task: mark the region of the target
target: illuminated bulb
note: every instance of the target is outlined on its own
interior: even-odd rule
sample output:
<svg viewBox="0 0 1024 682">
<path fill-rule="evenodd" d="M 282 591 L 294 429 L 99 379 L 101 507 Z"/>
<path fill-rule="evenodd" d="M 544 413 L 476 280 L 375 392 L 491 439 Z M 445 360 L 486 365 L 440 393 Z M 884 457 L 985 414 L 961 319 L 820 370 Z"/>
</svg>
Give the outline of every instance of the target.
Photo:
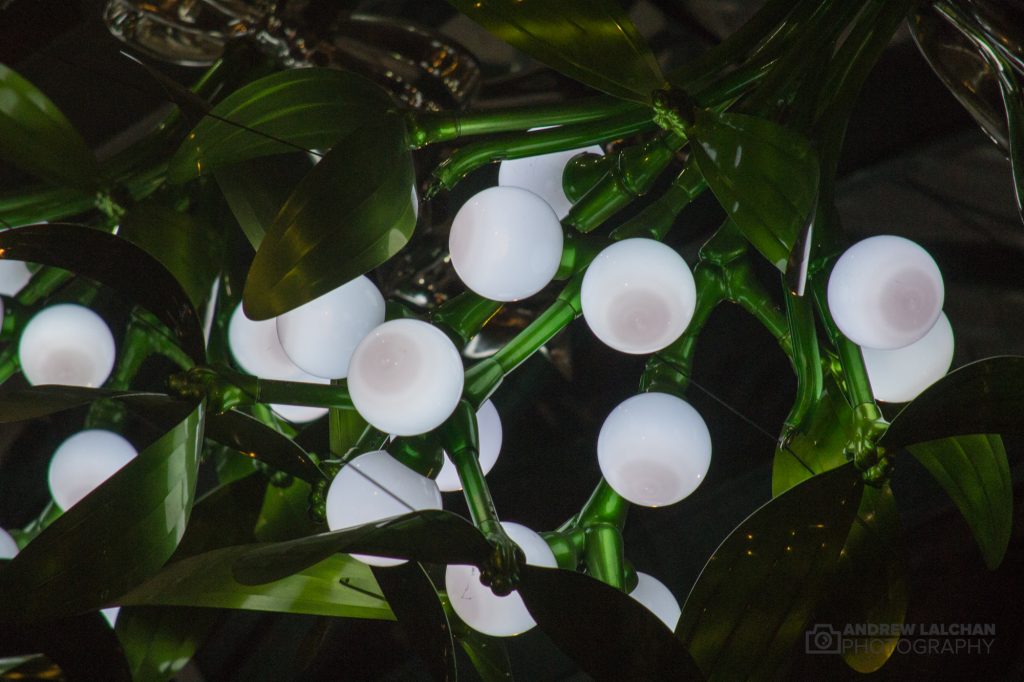
<svg viewBox="0 0 1024 682">
<path fill-rule="evenodd" d="M 277 318 L 276 327 L 281 346 L 289 359 L 302 370 L 314 376 L 338 380 L 346 377 L 351 356 L 357 344 L 374 328 L 385 321 L 385 303 L 383 297 L 374 284 L 366 276 L 361 276 Z"/>
<path fill-rule="evenodd" d="M 499 301 L 514 301 L 534 295 L 550 282 L 558 270 L 563 246 L 563 234 L 558 218 L 547 202 L 532 192 L 516 187 L 492 187 L 475 195 L 460 208 L 453 221 L 449 238 L 451 260 L 457 274 L 469 289 L 486 298 Z"/>
<path fill-rule="evenodd" d="M 564 218 L 572 207 L 572 203 L 565 194 L 563 187 L 563 172 L 568 162 L 579 153 L 586 152 L 603 155 L 603 148 L 595 146 L 523 158 L 501 161 L 499 168 L 498 181 L 500 186 L 511 186 L 529 190 L 544 199 L 551 207 L 559 219 Z"/>
<path fill-rule="evenodd" d="M 14 558 L 17 554 L 19 550 L 16 542 L 12 536 L 4 530 L 0 528 L 0 560 Z"/>
<path fill-rule="evenodd" d="M 30 281 L 32 274 L 25 262 L 14 260 L 0 259 L 0 294 L 8 296 L 16 296 L 26 284 Z"/>
<path fill-rule="evenodd" d="M 601 428 L 597 446 L 600 469 L 607 482 L 619 495 L 638 505 L 656 507 L 674 504 L 692 493 L 702 481 L 709 467 L 711 454 L 710 436 L 704 421 L 696 410 L 683 400 L 668 394 L 651 392 L 638 395 L 624 401 L 609 414 Z"/>
<path fill-rule="evenodd" d="M 461 396 L 463 385 L 463 368 L 460 356 L 454 345 L 443 332 L 428 323 L 410 319 L 396 319 L 378 326 L 361 341 L 353 354 L 349 369 L 348 386 L 353 405 L 362 417 L 376 428 L 387 433 L 405 436 L 422 434 L 440 425 L 452 414 Z"/>
<path fill-rule="evenodd" d="M 506 596 L 497 596 L 479 581 L 479 570 L 476 566 L 460 565 L 448 565 L 445 575 L 446 591 L 453 609 L 464 622 L 475 630 L 490 636 L 506 637 L 521 634 L 536 625 L 518 592 L 513 592 Z M 541 536 L 530 529 L 516 523 L 502 522 L 502 526 L 508 536 L 523 550 L 528 564 L 541 567 L 556 568 L 557 563 L 551 550 Z"/>
<path fill-rule="evenodd" d="M 44 309 L 34 316 L 25 327 L 19 343 L 19 356 L 22 370 L 30 385 L 57 384 L 88 387 L 98 387 L 106 381 L 113 369 L 115 358 L 115 343 L 111 331 L 102 318 L 90 309 L 74 304 L 57 304 Z"/>
<path fill-rule="evenodd" d="M 944 292 L 942 276 L 936 264 L 928 252 L 914 242 L 898 236 L 884 235 L 862 240 L 845 251 L 836 263 L 828 282 L 828 304 L 836 324 L 849 339 L 861 346 L 886 350 L 904 347 L 922 338 L 936 322 L 943 306 Z"/>
<path fill-rule="evenodd" d="M 696 302 L 696 290 L 693 275 L 682 257 L 668 246 L 651 239 L 633 238 L 618 242 L 604 249 L 589 266 L 583 280 L 581 296 L 582 312 L 589 327 L 603 343 L 622 352 L 634 354 L 652 353 L 662 349 L 674 341 L 684 332 L 692 317 Z"/>
<path fill-rule="evenodd" d="M 877 399 L 886 402 L 905 402 L 913 399 L 928 387 L 946 374 L 952 362 L 954 350 L 954 338 L 950 323 L 944 313 L 940 313 L 939 319 L 928 333 L 921 339 L 905 347 L 893 350 L 881 350 L 869 348 L 862 348 L 863 357 L 873 392 Z"/>
<path fill-rule="evenodd" d="M 259 321 L 254 321 L 246 317 L 240 303 L 234 311 L 229 322 L 228 339 L 232 355 L 241 369 L 251 375 L 273 380 L 327 384 L 330 380 L 311 375 L 296 366 L 288 357 L 278 338 L 277 325 L 274 319 Z M 328 412 L 327 408 L 273 404 L 271 408 L 283 418 L 296 423 L 308 422 L 320 418 Z"/>
<path fill-rule="evenodd" d="M 65 440 L 54 453 L 49 466 L 48 480 L 53 499 L 60 508 L 66 511 L 136 457 L 136 450 L 125 438 L 114 432 L 97 429 L 90 429 L 78 433 Z"/>
<path fill-rule="evenodd" d="M 326 517 L 329 528 L 335 530 L 371 523 L 417 510 L 442 508 L 441 495 L 434 481 L 405 466 L 384 451 L 380 450 L 361 454 L 343 467 L 331 483 L 326 498 Z M 395 566 L 406 562 L 399 559 L 353 554 L 352 556 L 373 566 Z"/>
<path fill-rule="evenodd" d="M 493 467 L 497 460 L 502 442 L 502 427 L 499 414 L 492 402 L 488 400 L 483 403 L 477 413 L 478 443 L 479 449 L 478 458 L 482 472 L 486 475 Z M 454 492 L 463 489 L 455 467 L 445 452 L 442 468 L 436 478 L 437 485 L 442 492 Z"/>
<path fill-rule="evenodd" d="M 638 584 L 629 595 L 657 616 L 670 630 L 674 631 L 681 615 L 681 608 L 673 594 L 665 585 L 655 578 L 647 574 L 637 571 Z"/>
</svg>

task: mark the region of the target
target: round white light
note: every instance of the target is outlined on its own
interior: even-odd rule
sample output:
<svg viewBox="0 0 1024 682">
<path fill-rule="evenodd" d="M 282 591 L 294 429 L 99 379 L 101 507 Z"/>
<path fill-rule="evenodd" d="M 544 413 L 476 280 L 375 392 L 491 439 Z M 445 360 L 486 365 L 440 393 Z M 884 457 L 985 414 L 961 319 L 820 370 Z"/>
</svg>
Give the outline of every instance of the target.
<svg viewBox="0 0 1024 682">
<path fill-rule="evenodd" d="M 479 447 L 478 458 L 482 472 L 486 475 L 493 467 L 497 460 L 502 442 L 502 427 L 499 414 L 492 402 L 488 400 L 483 403 L 477 412 L 478 442 Z M 437 485 L 442 492 L 454 492 L 463 489 L 456 469 L 449 457 L 445 452 L 442 467 L 436 478 Z"/>
<path fill-rule="evenodd" d="M 445 575 L 446 591 L 453 609 L 467 625 L 486 635 L 504 637 L 520 634 L 530 629 L 536 624 L 518 593 L 513 592 L 506 596 L 497 596 L 479 581 L 479 570 L 476 566 L 458 565 L 448 565 Z M 530 529 L 516 523 L 502 522 L 502 526 L 508 536 L 523 550 L 528 564 L 541 567 L 556 568 L 557 562 L 552 552 L 541 536 Z"/>
<path fill-rule="evenodd" d="M 120 611 L 120 607 L 109 607 L 111 608 L 101 609 L 100 612 L 107 621 L 111 628 L 114 628 Z"/>
<path fill-rule="evenodd" d="M 234 311 L 229 322 L 228 334 L 229 346 L 233 357 L 242 370 L 252 375 L 272 380 L 327 384 L 330 380 L 309 374 L 298 367 L 287 356 L 278 337 L 277 326 L 275 319 L 254 321 L 245 316 L 240 303 Z M 271 408 L 283 418 L 296 423 L 308 422 L 321 417 L 328 412 L 327 408 L 273 404 Z"/>
<path fill-rule="evenodd" d="M 592 332 L 605 344 L 622 352 L 634 354 L 652 353 L 662 349 L 677 339 L 685 330 L 692 318 L 696 302 L 696 289 L 693 275 L 682 257 L 668 246 L 652 239 L 634 238 L 618 242 L 604 249 L 588 267 L 582 284 L 581 301 L 583 315 Z"/>
<path fill-rule="evenodd" d="M 387 433 L 406 436 L 424 433 L 440 425 L 452 414 L 461 396 L 463 385 L 463 368 L 460 356 L 450 339 L 440 330 L 425 322 L 409 319 L 396 319 L 378 326 L 361 341 L 353 354 L 349 369 L 348 386 L 353 405 L 363 418 L 376 428 Z"/>
<path fill-rule="evenodd" d="M 381 450 L 360 455 L 344 466 L 331 483 L 326 498 L 326 519 L 330 530 L 337 530 L 374 522 L 418 510 L 442 509 L 441 495 L 434 481 L 415 472 Z M 393 566 L 402 564 L 405 560 L 353 554 L 355 558 L 375 566 Z"/>
<path fill-rule="evenodd" d="M 941 312 L 939 319 L 928 333 L 921 339 L 905 347 L 893 350 L 861 348 L 871 386 L 876 399 L 886 402 L 903 402 L 910 401 L 947 373 L 952 362 L 954 351 L 954 337 L 948 318 Z"/>
<path fill-rule="evenodd" d="M 642 506 L 657 507 L 674 504 L 692 493 L 704 479 L 710 464 L 711 442 L 706 424 L 697 411 L 683 400 L 668 394 L 650 392 L 631 397 L 616 407 L 606 419 L 600 431 L 597 447 L 600 468 L 609 485 L 620 495 L 629 501 Z"/>
<path fill-rule="evenodd" d="M 21 290 L 31 279 L 32 274 L 25 262 L 14 260 L 0 259 L 0 294 L 10 296 L 16 296 Z"/>
<path fill-rule="evenodd" d="M 309 374 L 330 379 L 346 378 L 351 356 L 357 344 L 374 328 L 385 321 L 385 303 L 383 297 L 374 284 L 366 276 L 361 276 L 277 318 L 276 327 L 281 346 L 289 359 L 297 366 Z"/>
<path fill-rule="evenodd" d="M 467 287 L 483 297 L 499 301 L 514 301 L 533 295 L 550 282 L 558 270 L 563 246 L 563 234 L 558 218 L 547 202 L 532 192 L 516 187 L 492 187 L 475 195 L 460 208 L 453 221 L 449 238 L 451 260 L 457 274 Z"/>
<path fill-rule="evenodd" d="M 113 369 L 115 358 L 115 343 L 111 331 L 102 318 L 90 309 L 74 304 L 57 304 L 44 309 L 34 316 L 25 327 L 19 342 L 19 357 L 22 370 L 30 385 L 57 384 L 88 387 L 98 387 L 106 381 Z"/>
<path fill-rule="evenodd" d="M 575 156 L 583 152 L 603 155 L 603 149 L 599 146 L 595 145 L 583 148 L 517 159 L 505 160 L 500 163 L 499 168 L 498 181 L 500 186 L 512 186 L 528 190 L 538 195 L 550 205 L 559 219 L 565 218 L 573 205 L 565 194 L 563 187 L 563 172 L 568 162 Z"/>
<path fill-rule="evenodd" d="M 673 594 L 665 585 L 655 578 L 647 574 L 637 571 L 638 584 L 630 594 L 630 596 L 656 615 L 670 630 L 674 631 L 681 615 L 681 608 Z"/>
<path fill-rule="evenodd" d="M 938 267 L 928 252 L 914 242 L 898 236 L 884 235 L 862 240 L 845 251 L 836 263 L 828 282 L 828 304 L 837 326 L 853 342 L 865 347 L 890 350 L 906 346 L 922 338 L 934 325 L 943 306 L 944 290 L 942 277 Z"/>
<path fill-rule="evenodd" d="M 19 550 L 16 542 L 12 536 L 0 527 L 0 560 L 13 558 L 17 555 Z"/>
<path fill-rule="evenodd" d="M 49 486 L 54 500 L 59 507 L 66 511 L 136 457 L 137 451 L 124 437 L 114 432 L 97 429 L 90 429 L 78 433 L 65 440 L 54 453 L 49 466 L 48 477 Z"/>
</svg>

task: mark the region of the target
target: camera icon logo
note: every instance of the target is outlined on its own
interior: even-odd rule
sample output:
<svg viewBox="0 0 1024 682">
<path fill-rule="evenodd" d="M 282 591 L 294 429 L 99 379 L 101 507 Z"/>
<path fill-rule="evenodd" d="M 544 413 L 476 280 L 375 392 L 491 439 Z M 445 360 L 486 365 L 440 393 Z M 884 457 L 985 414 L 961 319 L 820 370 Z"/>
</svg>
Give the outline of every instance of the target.
<svg viewBox="0 0 1024 682">
<path fill-rule="evenodd" d="M 812 654 L 841 654 L 841 633 L 830 624 L 821 624 L 819 623 L 805 633 L 805 653 Z"/>
</svg>

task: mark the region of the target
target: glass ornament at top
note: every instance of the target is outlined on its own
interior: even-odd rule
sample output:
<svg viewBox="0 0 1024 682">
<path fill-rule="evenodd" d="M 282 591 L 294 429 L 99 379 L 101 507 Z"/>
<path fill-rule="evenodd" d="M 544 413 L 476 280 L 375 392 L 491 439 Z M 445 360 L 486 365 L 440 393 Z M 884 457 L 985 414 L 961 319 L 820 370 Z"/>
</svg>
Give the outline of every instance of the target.
<svg viewBox="0 0 1024 682">
<path fill-rule="evenodd" d="M 637 571 L 637 586 L 630 592 L 630 596 L 636 600 L 657 616 L 669 629 L 674 631 L 681 615 L 681 607 L 671 591 L 659 580 L 643 572 Z"/>
<path fill-rule="evenodd" d="M 100 429 L 89 429 L 78 433 L 65 440 L 53 454 L 48 471 L 48 482 L 54 501 L 63 510 L 68 510 L 138 455 L 137 451 L 127 439 L 117 433 Z"/>
<path fill-rule="evenodd" d="M 917 244 L 905 238 L 891 235 L 881 235 L 865 239 L 848 248 L 836 262 L 829 279 L 827 293 L 828 305 L 837 326 L 852 342 L 865 347 L 888 350 L 904 347 L 922 338 L 934 325 L 942 309 L 944 294 L 942 275 L 930 254 Z"/>
<path fill-rule="evenodd" d="M 360 455 L 342 467 L 329 486 L 326 499 L 326 519 L 330 530 L 339 530 L 362 525 L 405 514 L 412 511 L 442 508 L 441 494 L 435 482 L 405 466 L 385 451 L 379 450 Z M 374 566 L 385 567 L 403 564 L 405 560 L 384 557 L 353 554 L 355 558 Z"/>
<path fill-rule="evenodd" d="M 483 297 L 498 301 L 516 301 L 536 294 L 554 278 L 560 264 L 563 245 L 563 232 L 556 214 L 544 199 L 530 191 L 516 187 L 499 186 L 490 188 L 476 194 L 459 209 L 452 224 L 449 239 L 452 266 L 466 286 Z"/>
<path fill-rule="evenodd" d="M 666 244 L 650 239 L 634 238 L 618 242 L 601 251 L 587 269 L 582 283 L 581 300 L 583 315 L 591 331 L 605 344 L 624 353 L 641 354 L 656 352 L 668 346 L 684 332 L 692 317 L 696 303 L 696 288 L 692 273 L 680 255 Z"/>
<path fill-rule="evenodd" d="M 501 449 L 503 434 L 500 416 L 492 401 L 486 400 L 476 413 L 478 436 L 478 458 L 481 470 L 484 475 L 488 474 L 496 463 Z M 462 490 L 462 485 L 455 467 L 446 452 L 443 458 L 443 465 L 435 480 L 438 486 L 442 492 L 454 492 Z"/>
<path fill-rule="evenodd" d="M 457 565 L 448 565 L 445 574 L 445 587 L 453 610 L 465 623 L 478 632 L 495 637 L 507 637 L 520 634 L 533 628 L 536 624 L 518 593 L 513 592 L 505 596 L 498 596 L 480 582 L 480 572 L 477 566 Z M 522 549 L 528 565 L 556 568 L 557 562 L 551 549 L 540 535 L 525 526 L 509 522 L 500 522 L 505 533 Z"/>
<path fill-rule="evenodd" d="M 603 156 L 604 152 L 601 146 L 593 145 L 587 147 L 516 159 L 503 160 L 499 165 L 498 178 L 499 186 L 513 186 L 528 190 L 543 198 L 551 207 L 560 220 L 566 217 L 573 205 L 563 189 L 563 175 L 566 165 L 572 158 L 581 153 L 589 153 Z"/>
<path fill-rule="evenodd" d="M 928 387 L 946 375 L 952 363 L 954 352 L 954 335 L 949 321 L 944 312 L 940 314 L 939 318 L 930 330 L 921 339 L 902 348 L 891 350 L 883 350 L 864 347 L 861 352 L 875 399 L 885 402 L 907 402 L 915 398 Z"/>
<path fill-rule="evenodd" d="M 105 321 L 89 308 L 75 304 L 58 304 L 43 309 L 31 318 L 21 335 L 18 350 L 20 365 L 27 380 L 31 385 L 52 384 L 89 387 L 99 387 L 106 381 L 114 367 L 116 352 L 114 338 Z"/>
<path fill-rule="evenodd" d="M 608 484 L 623 498 L 640 506 L 659 507 L 674 504 L 691 494 L 702 482 L 710 466 L 711 440 L 706 424 L 698 412 L 684 400 L 665 393 L 650 392 L 634 396 L 619 404 L 606 418 L 599 433 L 597 448 L 600 469 Z"/>
</svg>

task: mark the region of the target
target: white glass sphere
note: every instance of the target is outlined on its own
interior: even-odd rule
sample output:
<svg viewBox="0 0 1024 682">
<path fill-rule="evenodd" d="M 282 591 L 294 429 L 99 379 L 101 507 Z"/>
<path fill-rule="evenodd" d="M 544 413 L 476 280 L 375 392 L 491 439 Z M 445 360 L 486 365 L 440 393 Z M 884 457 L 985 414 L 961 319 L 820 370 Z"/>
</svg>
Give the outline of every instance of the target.
<svg viewBox="0 0 1024 682">
<path fill-rule="evenodd" d="M 516 187 L 491 187 L 475 195 L 460 208 L 453 221 L 449 238 L 451 260 L 457 274 L 467 287 L 483 297 L 498 301 L 513 301 L 531 296 L 548 284 L 557 272 L 562 255 L 563 235 L 559 220 L 547 202 L 532 192 Z"/>
<path fill-rule="evenodd" d="M 563 175 L 565 167 L 574 156 L 584 152 L 603 155 L 603 150 L 600 146 L 594 145 L 588 147 L 517 159 L 503 160 L 499 166 L 498 181 L 500 186 L 513 186 L 528 190 L 538 195 L 550 205 L 559 219 L 564 218 L 570 211 L 572 203 L 565 194 L 563 187 Z"/>
<path fill-rule="evenodd" d="M 692 318 L 696 302 L 696 289 L 693 275 L 682 257 L 671 248 L 653 239 L 633 238 L 620 241 L 604 249 L 587 268 L 582 285 L 581 302 L 583 315 L 592 332 L 605 344 L 622 352 L 634 354 L 652 353 L 665 348 L 683 333 Z"/>
<path fill-rule="evenodd" d="M 629 595 L 656 615 L 670 630 L 674 631 L 681 615 L 681 607 L 672 593 L 662 582 L 647 574 L 637 571 L 638 584 Z"/>
<path fill-rule="evenodd" d="M 939 319 L 928 333 L 921 339 L 905 347 L 893 350 L 862 348 L 863 357 L 873 393 L 878 400 L 886 402 L 905 402 L 913 399 L 948 372 L 954 353 L 954 335 L 949 321 L 944 313 L 940 313 Z"/>
<path fill-rule="evenodd" d="M 326 519 L 330 530 L 338 530 L 374 522 L 418 510 L 441 509 L 442 503 L 440 492 L 432 479 L 423 476 L 402 464 L 385 451 L 380 450 L 361 454 L 342 468 L 329 487 L 326 499 Z M 375 566 L 393 566 L 402 564 L 405 560 L 353 554 L 355 558 Z"/>
<path fill-rule="evenodd" d="M 102 318 L 90 309 L 74 304 L 58 304 L 43 309 L 28 321 L 19 341 L 19 357 L 22 370 L 30 385 L 55 384 L 89 387 L 98 387 L 106 381 L 113 369 L 115 358 L 115 343 L 111 331 Z"/>
<path fill-rule="evenodd" d="M 114 628 L 120 611 L 120 607 L 109 607 L 111 608 L 101 609 L 100 612 L 107 621 L 111 628 Z"/>
<path fill-rule="evenodd" d="M 489 636 L 506 637 L 520 634 L 532 628 L 535 624 L 520 595 L 515 591 L 505 596 L 498 596 L 480 582 L 478 567 L 465 565 L 448 565 L 445 575 L 446 591 L 453 609 L 464 622 L 475 630 Z M 508 536 L 523 550 L 528 564 L 541 567 L 556 568 L 557 562 L 551 550 L 541 536 L 527 527 L 512 522 L 501 522 L 502 526 Z"/>
<path fill-rule="evenodd" d="M 32 274 L 25 262 L 14 260 L 0 259 L 0 294 L 8 296 L 16 296 L 26 284 L 30 281 Z"/>
<path fill-rule="evenodd" d="M 327 384 L 331 380 L 309 374 L 290 361 L 280 342 L 277 331 L 277 325 L 274 319 L 254 321 L 245 316 L 242 305 L 238 304 L 229 321 L 228 336 L 230 350 L 236 362 L 243 371 L 255 376 L 272 380 Z M 271 408 L 283 418 L 296 423 L 308 422 L 321 417 L 328 412 L 327 408 L 273 404 Z"/>
<path fill-rule="evenodd" d="M 48 481 L 54 501 L 63 510 L 69 509 L 136 457 L 137 451 L 124 437 L 114 432 L 98 429 L 90 429 L 78 433 L 65 440 L 54 453 L 49 466 Z"/>
<path fill-rule="evenodd" d="M 16 542 L 12 536 L 6 531 L 4 529 L 0 529 L 0 560 L 5 559 L 13 559 L 18 553 L 18 547 Z"/>
<path fill-rule="evenodd" d="M 882 235 L 860 241 L 845 251 L 836 263 L 828 282 L 828 305 L 837 326 L 852 342 L 865 347 L 890 350 L 906 346 L 920 339 L 932 328 L 942 309 L 944 297 L 943 280 L 938 267 L 928 252 L 914 242 L 898 236 Z"/>
<path fill-rule="evenodd" d="M 491 401 L 487 399 L 476 413 L 478 432 L 478 458 L 482 472 L 486 475 L 493 467 L 497 460 L 502 442 L 502 427 L 499 414 Z M 462 490 L 462 486 L 456 469 L 446 452 L 443 458 L 443 465 L 435 480 L 438 486 L 442 492 L 453 492 Z"/>
<path fill-rule="evenodd" d="M 349 369 L 348 386 L 353 405 L 362 417 L 376 428 L 387 433 L 404 436 L 423 434 L 440 425 L 452 414 L 462 394 L 464 376 L 461 358 L 453 343 L 443 332 L 428 323 L 411 319 L 395 319 L 378 326 L 361 341 L 353 354 Z"/>
<path fill-rule="evenodd" d="M 277 334 L 286 355 L 295 365 L 311 375 L 331 379 L 346 378 L 351 357 L 357 344 L 373 329 L 385 321 L 385 301 L 378 289 L 367 277 L 361 276 L 293 310 L 283 314 L 276 319 Z"/>
<path fill-rule="evenodd" d="M 620 495 L 629 501 L 642 506 L 657 507 L 674 504 L 692 493 L 703 480 L 709 468 L 711 455 L 711 440 L 706 424 L 697 411 L 686 402 L 669 394 L 651 392 L 634 396 L 619 404 L 607 417 L 600 431 L 597 447 L 600 468 L 609 485 Z"/>
</svg>

